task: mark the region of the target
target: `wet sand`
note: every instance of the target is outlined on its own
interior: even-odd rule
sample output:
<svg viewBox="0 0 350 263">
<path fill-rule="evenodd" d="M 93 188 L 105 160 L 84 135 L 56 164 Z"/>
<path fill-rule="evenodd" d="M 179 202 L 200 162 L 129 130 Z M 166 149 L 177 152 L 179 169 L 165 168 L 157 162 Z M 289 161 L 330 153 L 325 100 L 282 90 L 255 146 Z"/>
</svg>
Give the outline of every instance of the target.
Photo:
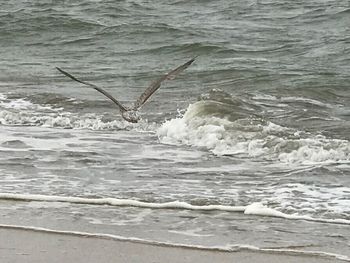
<svg viewBox="0 0 350 263">
<path fill-rule="evenodd" d="M 35 263 L 53 263 L 58 262 L 93 263 L 97 262 L 102 263 L 108 263 L 153 262 L 151 263 L 162 262 L 176 263 L 193 262 L 209 263 L 216 262 L 236 262 L 245 263 L 258 262 L 262 263 L 279 262 L 317 263 L 330 262 L 338 262 L 333 258 L 328 258 L 309 256 L 301 256 L 243 251 L 237 252 L 229 252 L 211 251 L 196 249 L 173 247 L 160 246 L 123 241 L 110 240 L 101 238 L 77 236 L 72 235 L 40 232 L 27 230 L 0 228 L 0 262 L 5 263 Z"/>
</svg>

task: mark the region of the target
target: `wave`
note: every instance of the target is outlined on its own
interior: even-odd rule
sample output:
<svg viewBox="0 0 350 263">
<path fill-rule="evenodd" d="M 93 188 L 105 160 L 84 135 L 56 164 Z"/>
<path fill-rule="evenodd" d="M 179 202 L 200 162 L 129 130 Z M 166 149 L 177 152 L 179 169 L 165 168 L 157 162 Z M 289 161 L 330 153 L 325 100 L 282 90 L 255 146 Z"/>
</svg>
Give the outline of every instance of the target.
<svg viewBox="0 0 350 263">
<path fill-rule="evenodd" d="M 323 163 L 348 163 L 350 160 L 350 142 L 346 140 L 328 138 L 322 135 L 316 135 L 306 132 L 278 125 L 259 116 L 254 112 L 258 112 L 257 104 L 251 104 L 248 102 L 219 93 L 214 96 L 211 94 L 207 97 L 189 106 L 183 116 L 165 121 L 157 131 L 158 136 L 161 142 L 167 144 L 182 144 L 194 146 L 208 150 L 214 154 L 220 156 L 228 155 L 260 158 L 264 160 L 270 160 L 277 161 L 282 163 L 311 165 Z M 315 100 L 306 102 L 316 104 Z"/>
<path fill-rule="evenodd" d="M 350 258 L 348 256 L 339 254 L 321 251 L 309 251 L 286 248 L 260 248 L 255 246 L 244 244 L 230 244 L 226 246 L 205 246 L 175 243 L 154 241 L 150 240 L 133 237 L 128 237 L 110 234 L 102 233 L 93 233 L 77 231 L 72 231 L 58 230 L 46 228 L 31 226 L 0 224 L 0 228 L 8 229 L 21 230 L 31 231 L 45 233 L 56 234 L 80 237 L 89 238 L 96 238 L 110 240 L 131 242 L 141 244 L 145 244 L 149 245 L 171 247 L 191 249 L 200 250 L 212 251 L 227 252 L 250 251 L 265 253 L 274 253 L 290 255 L 301 256 L 313 256 L 329 258 L 333 258 L 347 262 L 350 262 Z"/>
<path fill-rule="evenodd" d="M 121 119 L 109 121 L 103 119 L 103 116 L 92 114 L 79 115 L 66 112 L 56 114 L 52 113 L 43 115 L 42 113 L 34 114 L 23 112 L 13 112 L 5 110 L 0 111 L 0 124 L 12 126 L 37 126 L 47 128 L 77 129 L 96 130 L 106 130 L 110 131 L 121 130 L 132 130 L 146 132 L 153 132 L 156 128 L 156 124 L 150 123 L 146 120 L 143 120 L 136 124 L 130 123 Z"/>
<path fill-rule="evenodd" d="M 27 126 L 34 126 L 49 127 L 69 129 L 80 129 L 103 130 L 118 130 L 127 129 L 131 126 L 125 122 L 116 120 L 114 121 L 106 122 L 101 119 L 101 117 L 91 116 L 75 116 L 68 114 L 70 113 L 45 115 L 39 114 L 35 115 L 21 112 L 20 113 L 3 110 L 4 111 L 0 111 L 0 124 L 4 125 Z"/>
<path fill-rule="evenodd" d="M 43 15 L 41 16 L 34 16 L 30 15 L 18 17 L 17 22 L 19 24 L 26 25 L 30 24 L 35 27 L 40 28 L 46 27 L 47 29 L 55 27 L 58 23 L 62 28 L 66 28 L 71 30 L 78 29 L 82 30 L 85 29 L 89 29 L 93 28 L 102 27 L 102 26 L 98 21 L 90 19 L 86 17 L 73 16 L 65 14 L 57 14 L 55 10 L 50 8 L 39 12 Z"/>
<path fill-rule="evenodd" d="M 136 21 L 130 23 L 123 23 L 107 26 L 103 29 L 98 32 L 97 35 L 102 35 L 114 33 L 124 34 L 126 36 L 134 36 L 138 34 L 158 34 L 166 32 L 169 34 L 182 34 L 186 35 L 187 34 L 198 35 L 199 33 L 194 30 L 190 28 L 184 27 L 180 27 L 176 25 L 173 25 L 165 23 L 158 22 L 154 23 L 143 23 Z"/>
<path fill-rule="evenodd" d="M 128 130 L 156 132 L 161 143 L 167 144 L 190 145 L 209 151 L 218 156 L 250 157 L 259 160 L 277 161 L 279 163 L 299 165 L 307 165 L 341 163 L 350 163 L 350 142 L 345 139 L 334 139 L 318 134 L 313 134 L 291 128 L 281 126 L 265 119 L 257 114 L 263 106 L 255 101 L 259 97 L 254 97 L 252 101 L 239 99 L 219 90 L 213 90 L 208 94 L 203 94 L 200 101 L 190 104 L 183 116 L 171 119 L 159 125 L 144 120 L 136 124 L 129 123 L 120 118 L 116 120 L 104 114 L 84 114 L 72 113 L 65 109 L 76 108 L 76 104 L 87 103 L 78 101 L 72 98 L 56 96 L 42 96 L 46 99 L 41 99 L 41 95 L 29 99 L 21 98 L 15 98 L 9 99 L 5 94 L 0 94 L 0 124 L 5 125 L 49 127 L 71 129 L 109 130 Z M 301 102 L 321 107 L 327 109 L 332 106 L 314 100 L 291 97 L 282 98 L 281 103 Z M 34 103 L 38 101 L 45 104 Z"/>
<path fill-rule="evenodd" d="M 281 212 L 272 208 L 267 207 L 261 203 L 253 203 L 249 205 L 243 206 L 212 205 L 193 205 L 185 202 L 177 201 L 162 203 L 158 203 L 146 202 L 130 199 L 104 198 L 94 198 L 70 197 L 45 195 L 23 194 L 0 193 L 0 200 L 32 201 L 47 202 L 60 202 L 76 204 L 98 205 L 121 206 L 157 209 L 178 209 L 202 211 L 214 211 L 237 212 L 243 213 L 247 215 L 266 216 L 281 218 L 292 220 L 301 220 L 324 223 L 341 224 L 350 225 L 350 220 L 344 219 L 337 219 L 315 218 L 305 215 L 292 215 Z"/>
<path fill-rule="evenodd" d="M 350 13 L 350 8 L 344 8 L 344 9 L 335 13 L 335 15 L 346 15 Z"/>
<path fill-rule="evenodd" d="M 0 124 L 12 126 L 33 126 L 59 128 L 70 129 L 108 130 L 126 130 L 149 131 L 155 131 L 155 124 L 149 123 L 146 119 L 136 124 L 129 123 L 120 118 L 120 120 L 105 120 L 104 116 L 95 114 L 85 114 L 83 115 L 69 112 L 64 110 L 65 107 L 70 107 L 80 103 L 73 98 L 50 96 L 46 96 L 46 99 L 40 100 L 41 96 L 38 96 L 32 100 L 44 101 L 45 104 L 40 104 L 34 103 L 30 100 L 22 98 L 14 99 L 9 99 L 5 94 L 0 94 Z"/>
<path fill-rule="evenodd" d="M 151 47 L 144 47 L 140 46 L 139 48 L 135 49 L 132 51 L 133 53 L 138 52 L 146 52 L 152 54 L 158 54 L 161 52 L 166 52 L 168 51 L 182 53 L 186 54 L 190 53 L 191 54 L 220 53 L 235 52 L 235 50 L 228 48 L 224 47 L 222 44 L 218 43 L 212 43 L 214 44 L 206 43 L 202 43 L 196 42 L 198 43 L 183 43 L 167 44 L 165 45 L 163 44 Z"/>
<path fill-rule="evenodd" d="M 46 109 L 54 110 L 54 108 L 47 106 L 43 106 L 38 104 L 34 104 L 28 100 L 22 98 L 12 99 L 8 99 L 8 97 L 6 95 L 2 94 L 0 94 L 0 108 L 10 109 L 17 110 L 48 110 Z"/>
</svg>

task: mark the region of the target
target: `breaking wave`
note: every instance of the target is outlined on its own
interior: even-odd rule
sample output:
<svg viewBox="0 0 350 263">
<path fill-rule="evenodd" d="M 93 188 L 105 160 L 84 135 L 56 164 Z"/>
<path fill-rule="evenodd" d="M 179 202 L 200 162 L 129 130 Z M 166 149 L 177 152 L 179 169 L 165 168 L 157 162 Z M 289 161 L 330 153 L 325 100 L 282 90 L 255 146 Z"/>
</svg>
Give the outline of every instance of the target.
<svg viewBox="0 0 350 263">
<path fill-rule="evenodd" d="M 219 156 L 226 155 L 261 158 L 267 160 L 275 160 L 285 163 L 296 164 L 341 163 L 350 161 L 350 142 L 346 140 L 328 138 L 319 134 L 315 135 L 310 133 L 282 126 L 266 120 L 254 113 L 254 105 L 245 102 L 237 99 L 231 100 L 226 96 L 220 95 L 219 100 L 211 98 L 206 98 L 190 105 L 183 116 L 166 121 L 157 131 L 160 141 L 167 144 L 182 144 L 194 146 L 206 149 Z"/>
</svg>

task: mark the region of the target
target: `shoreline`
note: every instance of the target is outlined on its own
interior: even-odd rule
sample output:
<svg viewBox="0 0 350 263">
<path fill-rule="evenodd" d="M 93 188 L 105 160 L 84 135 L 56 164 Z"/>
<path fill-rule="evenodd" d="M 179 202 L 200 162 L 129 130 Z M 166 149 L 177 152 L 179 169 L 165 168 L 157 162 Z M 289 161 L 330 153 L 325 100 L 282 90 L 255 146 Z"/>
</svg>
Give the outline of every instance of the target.
<svg viewBox="0 0 350 263">
<path fill-rule="evenodd" d="M 305 254 L 296 255 L 276 252 L 240 250 L 236 251 L 225 251 L 217 249 L 208 250 L 192 247 L 158 244 L 140 240 L 119 240 L 107 237 L 108 235 L 100 237 L 96 234 L 84 235 L 84 233 L 74 232 L 70 234 L 53 230 L 50 232 L 39 228 L 35 230 L 29 228 L 4 225 L 0 227 L 0 262 L 8 263 L 25 262 L 29 263 L 52 262 L 92 262 L 107 263 L 118 262 L 122 263 L 131 262 L 171 262 L 175 263 L 186 262 L 199 262 L 203 263 L 220 262 L 238 262 L 242 263 L 249 262 L 291 262 L 311 263 L 336 262 L 345 262 L 337 258 L 317 255 Z"/>
</svg>

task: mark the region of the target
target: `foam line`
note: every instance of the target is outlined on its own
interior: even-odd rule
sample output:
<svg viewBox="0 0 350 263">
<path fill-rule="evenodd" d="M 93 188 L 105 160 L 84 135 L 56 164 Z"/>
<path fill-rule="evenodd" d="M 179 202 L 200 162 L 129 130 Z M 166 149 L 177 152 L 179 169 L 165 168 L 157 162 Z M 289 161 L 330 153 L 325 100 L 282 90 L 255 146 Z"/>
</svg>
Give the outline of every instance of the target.
<svg viewBox="0 0 350 263">
<path fill-rule="evenodd" d="M 103 198 L 90 198 L 74 197 L 54 196 L 40 195 L 22 194 L 0 193 L 0 200 L 36 201 L 49 202 L 60 202 L 80 204 L 95 205 L 125 206 L 130 207 L 135 207 L 157 209 L 179 209 L 203 211 L 212 211 L 216 210 L 230 212 L 241 212 L 248 215 L 266 216 L 282 218 L 292 220 L 303 220 L 324 223 L 341 224 L 350 225 L 350 220 L 338 218 L 334 219 L 315 218 L 305 215 L 290 215 L 268 207 L 260 203 L 255 203 L 245 206 L 208 205 L 192 205 L 188 203 L 179 201 L 175 201 L 163 203 L 156 203 L 146 202 L 129 199 Z"/>
<path fill-rule="evenodd" d="M 0 224 L 0 228 L 19 230 L 31 231 L 52 234 L 57 234 L 80 237 L 89 238 L 95 238 L 119 241 L 136 243 L 143 244 L 166 247 L 173 247 L 191 249 L 212 251 L 229 252 L 247 251 L 267 253 L 275 254 L 276 253 L 289 255 L 302 256 L 313 256 L 331 258 L 335 258 L 346 262 L 350 262 L 350 258 L 348 256 L 339 254 L 326 252 L 322 251 L 302 251 L 302 250 L 278 248 L 279 249 L 271 248 L 260 248 L 255 246 L 242 244 L 238 244 L 225 246 L 205 246 L 175 243 L 154 241 L 132 237 L 125 237 L 117 235 L 101 233 L 91 233 L 87 232 L 73 231 L 57 230 L 39 227 L 30 226 L 12 225 L 4 224 Z"/>
<path fill-rule="evenodd" d="M 177 201 L 162 203 L 155 203 L 145 202 L 129 199 L 103 198 L 92 198 L 70 197 L 55 196 L 37 195 L 11 194 L 9 193 L 0 193 L 0 199 L 16 200 L 25 201 L 34 201 L 57 202 L 62 202 L 83 204 L 98 205 L 123 206 L 140 207 L 144 208 L 169 209 L 176 209 L 199 210 L 209 211 L 212 210 L 219 210 L 231 212 L 244 212 L 246 206 L 235 206 L 213 205 L 204 205 L 202 206 L 194 205 L 184 202 Z"/>
<path fill-rule="evenodd" d="M 254 203 L 252 204 L 247 206 L 244 212 L 244 214 L 251 215 L 261 215 L 275 217 L 283 218 L 293 220 L 300 220 L 311 221 L 315 222 L 326 223 L 341 224 L 350 225 L 350 220 L 337 218 L 338 219 L 331 219 L 315 218 L 305 215 L 294 215 L 286 214 L 284 213 L 271 208 L 269 208 L 260 203 Z"/>
</svg>

